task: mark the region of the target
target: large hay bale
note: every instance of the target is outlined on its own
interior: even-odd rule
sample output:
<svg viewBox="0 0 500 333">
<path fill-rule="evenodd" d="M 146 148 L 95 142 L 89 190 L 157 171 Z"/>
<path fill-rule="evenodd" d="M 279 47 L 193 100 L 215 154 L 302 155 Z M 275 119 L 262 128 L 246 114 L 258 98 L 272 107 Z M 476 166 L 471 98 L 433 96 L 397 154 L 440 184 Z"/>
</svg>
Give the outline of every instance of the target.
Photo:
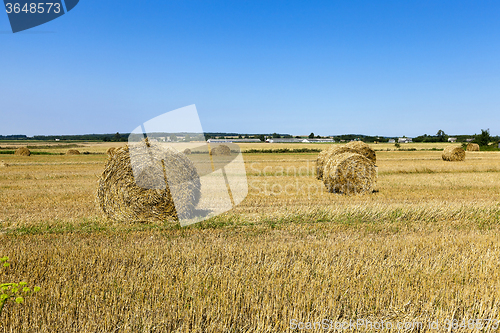
<svg viewBox="0 0 500 333">
<path fill-rule="evenodd" d="M 22 156 L 30 156 L 31 154 L 30 150 L 26 147 L 21 147 L 17 149 L 16 148 L 15 155 Z"/>
<path fill-rule="evenodd" d="M 113 155 L 116 149 L 115 147 L 112 147 L 108 148 L 106 152 L 109 157 L 110 155 L 111 157 L 112 153 Z"/>
<path fill-rule="evenodd" d="M 210 150 L 210 155 L 231 155 L 231 149 L 226 145 L 222 144 L 215 147 Z"/>
<path fill-rule="evenodd" d="M 323 175 L 323 181 L 329 192 L 347 194 L 360 194 L 373 192 L 376 183 L 377 173 L 375 165 L 371 160 L 360 154 L 349 152 L 345 152 L 340 154 L 334 155 L 326 162 Z"/>
<path fill-rule="evenodd" d="M 469 143 L 467 146 L 466 150 L 469 151 L 480 151 L 480 146 L 478 144 L 474 143 Z"/>
<path fill-rule="evenodd" d="M 69 149 L 66 153 L 66 155 L 80 155 L 80 151 L 75 149 Z"/>
<path fill-rule="evenodd" d="M 322 178 L 324 168 L 326 161 L 327 161 L 334 155 L 336 155 L 347 152 L 355 153 L 359 153 L 361 152 L 353 148 L 350 148 L 346 146 L 332 146 L 326 150 L 324 150 L 318 154 L 318 155 L 316 163 L 316 175 L 317 179 L 321 180 Z"/>
<path fill-rule="evenodd" d="M 320 180 L 322 179 L 323 170 L 324 166 L 325 159 L 327 154 L 328 154 L 331 147 L 330 148 L 323 150 L 318 154 L 316 162 L 316 178 Z"/>
<path fill-rule="evenodd" d="M 442 154 L 442 159 L 445 161 L 464 161 L 465 159 L 465 152 L 463 148 L 459 146 L 449 146 L 444 149 L 444 150 Z"/>
<path fill-rule="evenodd" d="M 200 198 L 201 183 L 195 167 L 191 161 L 183 154 L 172 149 L 167 149 L 158 144 L 152 144 L 147 141 L 142 141 L 141 144 L 122 147 L 115 150 L 113 154 L 109 156 L 104 170 L 98 181 L 97 201 L 101 209 L 110 219 L 118 221 L 142 221 L 147 222 L 173 220 L 180 218 L 190 218 Z M 130 156 L 134 156 L 134 169 L 133 169 Z M 134 170 L 141 170 L 134 178 Z"/>
<path fill-rule="evenodd" d="M 362 155 L 366 157 L 371 160 L 375 165 L 376 163 L 376 154 L 374 150 L 370 148 L 367 144 L 361 141 L 352 141 L 348 143 L 347 142 L 346 147 L 354 149 L 358 151 Z"/>
<path fill-rule="evenodd" d="M 191 155 L 192 152 L 191 151 L 189 148 L 187 148 L 183 150 L 183 154 L 187 155 Z"/>
</svg>

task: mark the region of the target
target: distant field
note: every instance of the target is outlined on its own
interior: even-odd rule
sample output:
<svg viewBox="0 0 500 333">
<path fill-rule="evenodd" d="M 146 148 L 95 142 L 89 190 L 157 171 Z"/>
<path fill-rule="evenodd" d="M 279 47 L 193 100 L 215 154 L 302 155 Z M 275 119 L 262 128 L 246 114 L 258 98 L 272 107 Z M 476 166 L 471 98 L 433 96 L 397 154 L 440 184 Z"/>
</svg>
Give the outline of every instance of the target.
<svg viewBox="0 0 500 333">
<path fill-rule="evenodd" d="M 0 274 L 0 282 L 23 279 L 42 288 L 41 292 L 22 306 L 7 305 L 0 322 L 1 331 L 28 332 L 279 332 L 288 330 L 291 321 L 349 320 L 432 321 L 483 319 L 500 319 L 500 242 L 500 152 L 467 152 L 465 162 L 443 162 L 439 150 L 449 144 L 401 144 L 402 148 L 414 148 L 418 151 L 392 151 L 394 144 L 371 144 L 377 152 L 378 180 L 376 193 L 350 197 L 327 193 L 322 183 L 315 178 L 315 153 L 285 154 L 244 154 L 249 186 L 249 196 L 233 211 L 184 229 L 172 224 L 119 224 L 103 219 L 95 204 L 97 178 L 103 169 L 106 149 L 124 143 L 78 143 L 80 150 L 103 154 L 71 156 L 41 155 L 27 157 L 0 155 L 10 167 L 0 169 L 0 191 L 1 255 L 9 255 L 14 266 Z M 257 144 L 241 144 L 241 149 L 328 148 L 325 144 Z M 44 147 L 35 150 L 61 152 L 61 147 Z M 455 331 L 470 332 L 466 327 Z"/>
</svg>

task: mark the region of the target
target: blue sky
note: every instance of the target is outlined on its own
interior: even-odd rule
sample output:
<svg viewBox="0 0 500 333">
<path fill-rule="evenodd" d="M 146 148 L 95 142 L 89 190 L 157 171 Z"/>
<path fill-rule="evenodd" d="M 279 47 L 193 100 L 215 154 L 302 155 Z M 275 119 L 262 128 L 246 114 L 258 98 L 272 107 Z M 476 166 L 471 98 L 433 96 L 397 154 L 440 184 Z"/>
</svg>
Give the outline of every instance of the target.
<svg viewBox="0 0 500 333">
<path fill-rule="evenodd" d="M 142 123 L 165 112 L 195 103 L 205 131 L 252 133 L 329 134 L 357 133 L 392 136 L 434 134 L 441 128 L 448 134 L 475 134 L 482 128 L 490 128 L 492 134 L 500 135 L 500 1 L 128 1 L 82 0 L 71 12 L 51 22 L 24 32 L 12 34 L 6 13 L 0 14 L 0 134 L 72 134 L 129 132 Z"/>
</svg>

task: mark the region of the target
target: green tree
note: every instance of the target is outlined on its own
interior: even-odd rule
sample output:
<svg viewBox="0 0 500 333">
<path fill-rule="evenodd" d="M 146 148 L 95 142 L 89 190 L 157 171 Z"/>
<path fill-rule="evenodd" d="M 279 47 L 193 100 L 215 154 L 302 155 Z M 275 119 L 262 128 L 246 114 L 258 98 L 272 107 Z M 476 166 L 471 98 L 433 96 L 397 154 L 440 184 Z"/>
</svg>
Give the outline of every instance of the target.
<svg viewBox="0 0 500 333">
<path fill-rule="evenodd" d="M 191 138 L 189 134 L 186 134 L 184 140 L 186 142 L 190 142 L 191 140 Z"/>
<path fill-rule="evenodd" d="M 437 133 L 436 136 L 438 137 L 438 141 L 441 142 L 445 142 L 447 140 L 447 136 L 445 132 L 444 131 L 440 129 Z"/>
<path fill-rule="evenodd" d="M 481 134 L 476 136 L 475 140 L 474 141 L 481 146 L 488 146 L 491 140 L 490 130 L 489 129 L 483 130 L 485 129 L 481 129 Z"/>
<path fill-rule="evenodd" d="M 173 142 L 177 142 L 177 136 L 175 134 L 171 134 L 170 136 L 170 140 Z"/>
<path fill-rule="evenodd" d="M 315 136 L 313 132 L 308 136 L 310 139 L 313 139 Z"/>
<path fill-rule="evenodd" d="M 113 137 L 113 141 L 114 141 L 116 142 L 121 141 L 121 136 L 118 131 Z"/>
<path fill-rule="evenodd" d="M 265 136 L 261 134 L 261 135 L 258 136 L 258 140 L 259 139 L 263 142 L 265 142 Z"/>
</svg>

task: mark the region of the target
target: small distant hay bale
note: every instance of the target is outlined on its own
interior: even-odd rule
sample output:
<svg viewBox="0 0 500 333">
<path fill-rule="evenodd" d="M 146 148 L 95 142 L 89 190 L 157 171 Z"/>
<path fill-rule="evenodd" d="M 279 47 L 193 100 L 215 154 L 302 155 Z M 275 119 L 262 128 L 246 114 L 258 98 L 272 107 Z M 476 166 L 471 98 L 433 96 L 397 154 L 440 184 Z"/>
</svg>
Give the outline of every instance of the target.
<svg viewBox="0 0 500 333">
<path fill-rule="evenodd" d="M 66 153 L 66 155 L 80 155 L 80 151 L 76 149 L 69 149 Z"/>
<path fill-rule="evenodd" d="M 17 149 L 16 148 L 15 155 L 22 156 L 30 156 L 31 154 L 30 150 L 26 147 L 21 147 Z"/>
<path fill-rule="evenodd" d="M 222 144 L 215 147 L 210 151 L 210 155 L 231 155 L 231 151 L 229 147 L 226 145 Z"/>
<path fill-rule="evenodd" d="M 6 163 L 2 160 L 0 163 L 0 167 L 9 167 L 9 164 Z"/>
<path fill-rule="evenodd" d="M 125 146 L 114 150 L 113 154 L 109 156 L 103 172 L 98 181 L 97 202 L 100 208 L 107 217 L 113 220 L 121 222 L 131 221 L 152 222 L 171 220 L 191 217 L 200 198 L 201 184 L 196 169 L 191 161 L 183 154 L 172 149 L 165 149 L 160 145 L 142 141 L 140 145 Z M 140 171 L 135 179 L 131 161 L 130 155 L 134 156 L 134 168 Z M 175 202 L 171 193 L 175 193 Z"/>
<path fill-rule="evenodd" d="M 377 176 L 376 166 L 372 161 L 364 156 L 357 153 L 345 152 L 340 154 L 334 155 L 326 162 L 323 175 L 323 181 L 329 192 L 334 193 L 340 193 L 350 195 L 355 194 L 372 193 L 375 187 Z"/>
<path fill-rule="evenodd" d="M 371 160 L 375 165 L 376 163 L 376 154 L 374 150 L 370 148 L 367 144 L 361 141 L 353 141 L 346 144 L 346 147 L 358 150 L 360 154 L 366 157 Z"/>
<path fill-rule="evenodd" d="M 112 147 L 108 148 L 106 152 L 109 157 L 110 155 L 111 157 L 112 153 L 113 155 L 116 149 L 115 147 Z"/>
<path fill-rule="evenodd" d="M 467 146 L 466 150 L 469 151 L 480 151 L 480 146 L 478 144 L 474 143 L 469 143 Z"/>
<path fill-rule="evenodd" d="M 191 151 L 189 148 L 187 148 L 183 150 L 183 154 L 187 155 L 191 155 L 192 152 Z"/>
<path fill-rule="evenodd" d="M 332 156 L 347 152 L 356 153 L 360 153 L 358 150 L 344 146 L 331 146 L 331 147 L 319 153 L 317 158 L 316 165 L 316 178 L 320 180 L 322 179 L 324 167 L 326 162 L 327 161 L 332 158 Z"/>
<path fill-rule="evenodd" d="M 449 146 L 444 149 L 444 150 L 442 154 L 442 159 L 445 161 L 464 161 L 465 159 L 465 152 L 463 148 L 459 146 Z"/>
</svg>

